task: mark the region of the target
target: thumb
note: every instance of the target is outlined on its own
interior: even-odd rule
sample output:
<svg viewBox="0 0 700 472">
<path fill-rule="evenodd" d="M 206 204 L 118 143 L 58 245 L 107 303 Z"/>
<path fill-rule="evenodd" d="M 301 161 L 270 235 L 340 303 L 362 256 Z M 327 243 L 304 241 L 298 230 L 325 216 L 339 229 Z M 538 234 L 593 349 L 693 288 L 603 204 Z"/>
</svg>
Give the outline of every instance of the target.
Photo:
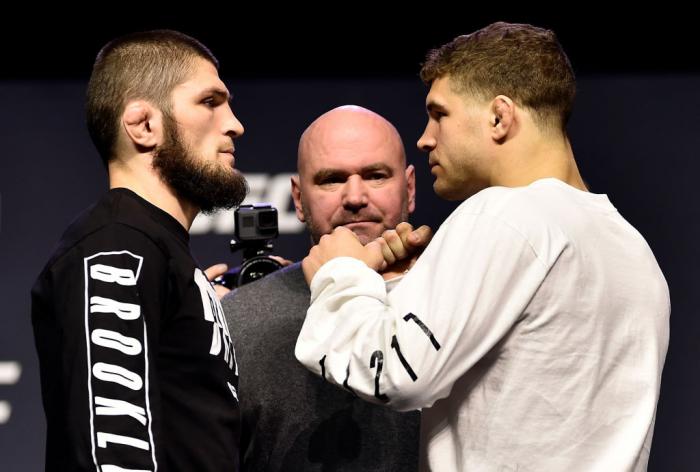
<svg viewBox="0 0 700 472">
<path fill-rule="evenodd" d="M 419 248 L 427 246 L 433 237 L 433 233 L 431 228 L 427 225 L 423 225 L 418 228 L 409 234 L 408 238 L 408 242 L 415 248 Z"/>
</svg>

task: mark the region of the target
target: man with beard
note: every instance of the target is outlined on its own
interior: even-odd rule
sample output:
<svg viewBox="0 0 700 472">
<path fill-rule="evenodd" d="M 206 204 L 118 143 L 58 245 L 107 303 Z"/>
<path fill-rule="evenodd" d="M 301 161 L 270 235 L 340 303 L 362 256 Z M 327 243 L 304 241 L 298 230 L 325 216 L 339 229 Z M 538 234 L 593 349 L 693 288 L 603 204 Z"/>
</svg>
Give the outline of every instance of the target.
<svg viewBox="0 0 700 472">
<path fill-rule="evenodd" d="M 81 216 L 67 230 L 32 290 L 32 319 L 40 366 L 43 401 L 47 419 L 46 470 L 99 470 L 106 472 L 133 470 L 188 470 L 207 471 L 238 470 L 239 413 L 237 391 L 237 367 L 233 346 L 218 298 L 190 253 L 188 230 L 197 213 L 238 205 L 246 194 L 246 182 L 233 167 L 234 140 L 245 131 L 229 106 L 230 94 L 218 75 L 218 62 L 209 50 L 195 39 L 174 31 L 161 30 L 129 35 L 109 42 L 97 55 L 87 92 L 87 119 L 89 132 L 107 168 L 111 190 Z"/>
<path fill-rule="evenodd" d="M 419 413 L 415 412 L 403 414 L 361 401 L 350 391 L 339 390 L 308 372 L 294 358 L 294 345 L 309 305 L 309 291 L 299 262 L 248 285 L 243 285 L 221 301 L 229 323 L 237 327 L 232 337 L 239 348 L 242 429 L 241 444 L 242 469 L 253 471 L 404 471 L 417 469 Z M 298 151 L 298 175 L 292 178 L 292 193 L 298 219 L 306 223 L 313 243 L 340 225 L 351 229 L 364 244 L 371 241 L 407 218 L 414 208 L 415 178 L 413 165 L 407 167 L 403 143 L 394 126 L 378 114 L 357 106 L 343 106 L 327 112 L 313 122 L 301 136 Z"/>
</svg>

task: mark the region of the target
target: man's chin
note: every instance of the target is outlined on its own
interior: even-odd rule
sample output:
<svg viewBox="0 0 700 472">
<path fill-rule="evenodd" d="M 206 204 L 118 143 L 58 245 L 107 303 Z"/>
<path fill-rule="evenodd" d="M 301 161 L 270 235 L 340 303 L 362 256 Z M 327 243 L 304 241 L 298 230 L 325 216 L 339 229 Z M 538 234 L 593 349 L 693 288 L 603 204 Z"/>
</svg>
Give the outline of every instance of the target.
<svg viewBox="0 0 700 472">
<path fill-rule="evenodd" d="M 363 245 L 364 245 L 372 241 L 381 235 L 384 229 L 380 222 L 363 221 L 361 222 L 356 222 L 344 224 L 343 226 L 353 231 Z"/>
</svg>

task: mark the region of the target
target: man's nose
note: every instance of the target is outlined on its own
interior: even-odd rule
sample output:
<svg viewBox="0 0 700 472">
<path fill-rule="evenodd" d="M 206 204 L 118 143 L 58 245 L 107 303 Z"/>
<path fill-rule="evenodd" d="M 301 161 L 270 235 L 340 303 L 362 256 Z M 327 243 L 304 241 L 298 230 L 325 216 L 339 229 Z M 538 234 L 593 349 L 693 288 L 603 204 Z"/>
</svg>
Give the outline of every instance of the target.
<svg viewBox="0 0 700 472">
<path fill-rule="evenodd" d="M 369 201 L 368 197 L 366 184 L 360 175 L 353 175 L 348 178 L 343 188 L 343 206 L 347 209 L 356 210 L 367 206 Z"/>
</svg>

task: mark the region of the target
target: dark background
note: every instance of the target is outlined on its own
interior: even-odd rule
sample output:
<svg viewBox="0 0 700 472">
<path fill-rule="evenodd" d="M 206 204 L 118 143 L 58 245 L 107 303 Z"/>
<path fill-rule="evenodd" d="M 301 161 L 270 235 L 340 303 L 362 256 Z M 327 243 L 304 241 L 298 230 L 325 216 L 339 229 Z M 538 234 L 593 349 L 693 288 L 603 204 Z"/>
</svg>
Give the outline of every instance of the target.
<svg viewBox="0 0 700 472">
<path fill-rule="evenodd" d="M 499 19 L 531 23 L 555 29 L 579 76 L 579 95 L 569 130 L 583 176 L 595 192 L 604 193 L 649 241 L 670 286 L 672 305 L 671 340 L 664 375 L 649 470 L 696 470 L 695 450 L 700 441 L 700 382 L 697 365 L 700 353 L 697 280 L 700 231 L 696 177 L 700 170 L 700 60 L 696 26 L 688 12 L 670 5 L 634 6 L 612 14 L 605 5 L 569 4 L 545 11 L 515 11 L 501 5 L 504 15 L 475 11 L 474 5 L 407 5 L 394 12 L 377 10 L 378 5 L 353 3 L 311 7 L 261 5 L 259 11 L 228 5 L 192 4 L 147 14 L 139 4 L 113 4 L 71 12 L 71 7 L 49 8 L 32 5 L 23 12 L 8 13 L 0 19 L 0 150 L 0 298 L 3 308 L 0 320 L 0 361 L 20 362 L 23 374 L 15 385 L 0 385 L 0 399 L 12 404 L 12 417 L 0 427 L 0 470 L 39 470 L 42 464 L 44 427 L 29 316 L 28 290 L 61 233 L 73 217 L 106 189 L 106 178 L 85 130 L 82 109 L 84 89 L 95 54 L 106 41 L 126 32 L 165 27 L 191 34 L 209 46 L 222 63 L 221 74 L 234 95 L 234 110 L 247 129 L 237 146 L 237 167 L 270 180 L 294 169 L 296 139 L 317 115 L 340 104 L 353 103 L 375 109 L 396 124 L 406 143 L 409 161 L 416 166 L 419 185 L 415 222 L 437 226 L 455 205 L 438 201 L 431 192 L 432 178 L 414 144 L 424 125 L 423 99 L 426 91 L 416 76 L 426 50 Z M 193 250 L 204 265 L 233 258 L 227 253 L 228 234 L 212 231 L 192 238 Z M 304 233 L 283 234 L 277 243 L 279 253 L 296 260 L 309 248 Z M 261 200 L 273 200 L 269 190 Z"/>
<path fill-rule="evenodd" d="M 117 3 L 88 7 L 73 12 L 68 6 L 16 5 L 0 19 L 0 37 L 3 45 L 2 78 L 84 79 L 88 77 L 95 54 L 107 41 L 127 32 L 159 28 L 178 29 L 201 40 L 213 50 L 222 63 L 222 76 L 243 78 L 318 77 L 359 78 L 385 76 L 415 76 L 427 50 L 497 20 L 532 23 L 555 31 L 579 74 L 658 74 L 700 72 L 698 24 L 688 8 L 670 2 L 614 6 L 609 2 L 579 2 L 546 6 L 529 4 L 522 6 L 502 4 L 492 7 L 470 3 L 422 3 L 388 6 L 379 2 L 357 2 L 316 6 L 261 4 L 257 6 L 211 2 L 165 7 L 143 2 L 129 5 Z"/>
</svg>

